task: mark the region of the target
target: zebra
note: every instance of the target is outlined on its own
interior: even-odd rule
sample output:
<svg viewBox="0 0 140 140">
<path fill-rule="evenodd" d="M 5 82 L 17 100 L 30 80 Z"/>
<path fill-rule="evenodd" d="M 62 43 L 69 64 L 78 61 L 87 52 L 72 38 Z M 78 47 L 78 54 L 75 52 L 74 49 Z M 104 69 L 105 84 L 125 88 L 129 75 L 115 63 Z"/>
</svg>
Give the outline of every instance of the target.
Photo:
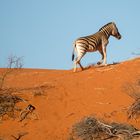
<svg viewBox="0 0 140 140">
<path fill-rule="evenodd" d="M 76 52 L 77 56 L 77 57 L 74 62 L 74 67 L 73 72 L 76 72 L 77 66 L 78 63 L 80 67 L 83 71 L 84 69 L 82 65 L 81 65 L 80 61 L 82 58 L 86 53 L 87 52 L 92 52 L 99 51 L 100 55 L 101 53 L 102 59 L 98 62 L 97 63 L 98 65 L 102 65 L 106 66 L 107 65 L 106 54 L 106 47 L 109 42 L 109 38 L 111 35 L 118 39 L 118 40 L 121 39 L 121 34 L 120 34 L 116 25 L 114 22 L 110 22 L 99 29 L 99 31 L 94 34 L 87 36 L 78 38 L 73 44 L 72 61 L 74 60 L 74 52 Z"/>
</svg>

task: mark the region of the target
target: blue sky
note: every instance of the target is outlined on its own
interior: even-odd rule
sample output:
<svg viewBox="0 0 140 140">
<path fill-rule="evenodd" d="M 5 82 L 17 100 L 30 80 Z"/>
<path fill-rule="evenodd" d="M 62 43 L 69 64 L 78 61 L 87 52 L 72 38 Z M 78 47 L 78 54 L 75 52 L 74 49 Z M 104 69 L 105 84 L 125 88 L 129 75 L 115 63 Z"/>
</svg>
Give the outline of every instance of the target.
<svg viewBox="0 0 140 140">
<path fill-rule="evenodd" d="M 58 69 L 70 69 L 73 67 L 73 63 L 71 60 L 72 48 L 72 44 L 75 39 L 79 37 L 88 35 L 96 32 L 104 25 L 109 22 L 114 21 L 118 27 L 119 30 L 122 35 L 122 39 L 118 40 L 112 37 L 110 38 L 110 42 L 107 48 L 107 59 L 108 63 L 116 62 L 125 60 L 134 57 L 133 52 L 138 53 L 140 52 L 140 47 L 139 43 L 140 37 L 139 35 L 140 31 L 140 6 L 140 0 L 115 0 L 117 1 L 109 0 L 66 0 L 10 0 L 0 0 L 0 67 L 4 67 L 7 62 L 7 58 L 12 55 L 23 57 L 24 65 L 25 68 L 35 68 Z M 85 55 L 81 62 L 85 66 L 90 64 L 95 63 L 100 59 L 100 55 L 97 51 L 96 53 L 89 53 Z"/>
</svg>

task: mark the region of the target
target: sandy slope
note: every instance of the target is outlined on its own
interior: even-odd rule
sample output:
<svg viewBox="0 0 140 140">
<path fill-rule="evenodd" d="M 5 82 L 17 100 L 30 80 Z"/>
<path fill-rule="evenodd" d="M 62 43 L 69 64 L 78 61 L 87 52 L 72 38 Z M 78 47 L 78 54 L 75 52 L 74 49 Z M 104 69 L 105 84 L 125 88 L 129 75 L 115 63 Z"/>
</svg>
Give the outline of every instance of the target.
<svg viewBox="0 0 140 140">
<path fill-rule="evenodd" d="M 17 117 L 15 120 L 4 117 L 5 120 L 0 123 L 0 137 L 4 138 L 4 140 L 15 140 L 11 135 L 17 136 L 19 133 L 28 132 L 28 133 L 20 139 L 27 140 L 66 140 L 70 129 L 72 125 L 81 119 L 85 116 L 95 115 L 102 118 L 112 121 L 124 122 L 131 123 L 140 129 L 140 124 L 134 120 L 131 120 L 128 122 L 125 109 L 134 101 L 126 92 L 124 87 L 129 83 L 133 83 L 138 79 L 140 79 L 140 58 L 118 64 L 110 65 L 106 67 L 92 67 L 85 70 L 81 72 L 73 73 L 72 70 L 65 71 L 63 70 L 46 70 L 24 69 L 13 73 L 9 75 L 5 82 L 5 86 L 9 87 L 27 89 L 18 94 L 22 97 L 28 100 L 26 103 L 21 103 L 17 104 L 22 108 L 26 107 L 30 103 L 36 107 L 35 114 L 38 115 L 38 121 L 31 115 L 30 119 L 28 118 L 19 123 Z M 32 88 L 40 86 L 46 86 L 44 95 L 34 96 L 34 92 L 35 92 Z"/>
</svg>

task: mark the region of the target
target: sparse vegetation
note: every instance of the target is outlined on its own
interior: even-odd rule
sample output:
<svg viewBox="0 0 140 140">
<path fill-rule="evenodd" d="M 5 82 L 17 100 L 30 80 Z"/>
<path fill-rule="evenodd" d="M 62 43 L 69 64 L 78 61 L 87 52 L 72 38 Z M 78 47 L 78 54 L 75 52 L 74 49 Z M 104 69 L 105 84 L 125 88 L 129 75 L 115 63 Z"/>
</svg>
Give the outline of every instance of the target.
<svg viewBox="0 0 140 140">
<path fill-rule="evenodd" d="M 8 62 L 7 67 L 2 73 L 0 77 L 0 116 L 2 119 L 4 115 L 8 115 L 8 116 L 13 118 L 15 117 L 14 112 L 16 111 L 14 110 L 19 111 L 21 110 L 16 107 L 16 103 L 23 101 L 25 100 L 20 97 L 16 95 L 13 94 L 18 91 L 17 90 L 17 89 L 8 88 L 4 87 L 5 81 L 8 75 L 16 69 L 20 69 L 22 66 L 23 65 L 21 61 L 21 58 L 14 56 L 12 56 L 8 58 Z"/>
<path fill-rule="evenodd" d="M 124 87 L 125 92 L 127 92 L 127 94 L 131 97 L 136 100 L 140 98 L 140 79 L 138 79 L 138 81 L 137 79 L 135 83 L 127 83 Z"/>
<path fill-rule="evenodd" d="M 34 95 L 35 97 L 38 96 L 43 96 L 41 95 L 45 96 L 46 89 L 50 89 L 55 87 L 54 86 L 46 84 L 44 85 L 39 86 L 32 88 L 33 97 Z"/>
<path fill-rule="evenodd" d="M 14 114 L 15 110 L 18 111 L 22 111 L 20 109 L 16 108 L 16 103 L 23 101 L 23 99 L 15 95 L 7 94 L 4 94 L 0 95 L 0 117 L 4 117 L 2 116 L 7 115 L 10 117 L 14 118 L 15 117 Z"/>
<path fill-rule="evenodd" d="M 100 121 L 100 120 L 94 117 L 86 117 L 81 121 L 73 125 L 71 134 L 69 139 L 72 140 L 103 140 L 112 139 L 117 140 L 119 138 L 123 140 L 133 140 L 133 138 L 139 138 L 140 140 L 140 131 L 133 126 L 132 125 L 116 123 L 105 123 L 104 121 Z"/>
<path fill-rule="evenodd" d="M 134 119 L 132 118 L 137 119 L 139 116 L 140 118 L 140 99 L 136 99 L 134 103 L 130 106 L 127 112 L 128 114 L 128 119 Z"/>
<path fill-rule="evenodd" d="M 21 57 L 14 56 L 10 56 L 8 59 L 8 61 L 7 68 L 1 73 L 0 78 L 0 89 L 1 91 L 4 87 L 4 83 L 6 78 L 9 74 L 15 70 L 22 68 L 23 64 L 22 59 Z"/>
<path fill-rule="evenodd" d="M 20 113 L 20 120 L 21 120 L 25 119 L 28 114 L 32 112 L 31 110 L 26 110 L 26 114 L 24 108 L 23 110 L 19 108 L 16 107 L 16 103 L 23 101 L 27 101 L 18 96 L 17 96 L 16 92 L 17 93 L 31 92 L 32 93 L 34 97 L 39 96 L 45 95 L 46 89 L 49 89 L 55 87 L 47 84 L 34 87 L 26 88 L 12 88 L 8 87 L 7 89 L 5 82 L 10 74 L 12 74 L 18 70 L 22 68 L 23 64 L 22 59 L 21 57 L 12 56 L 8 58 L 8 61 L 7 68 L 4 69 L 0 75 L 0 115 L 1 119 L 5 116 L 3 115 L 8 115 L 8 116 L 13 118 L 17 116 L 15 116 L 15 111 L 19 111 Z"/>
<path fill-rule="evenodd" d="M 140 117 L 140 79 L 138 79 L 135 83 L 131 84 L 127 84 L 127 86 L 125 88 L 129 96 L 133 98 L 135 101 L 134 102 L 129 108 L 127 112 L 128 114 L 128 119 L 138 119 L 136 118 Z"/>
</svg>

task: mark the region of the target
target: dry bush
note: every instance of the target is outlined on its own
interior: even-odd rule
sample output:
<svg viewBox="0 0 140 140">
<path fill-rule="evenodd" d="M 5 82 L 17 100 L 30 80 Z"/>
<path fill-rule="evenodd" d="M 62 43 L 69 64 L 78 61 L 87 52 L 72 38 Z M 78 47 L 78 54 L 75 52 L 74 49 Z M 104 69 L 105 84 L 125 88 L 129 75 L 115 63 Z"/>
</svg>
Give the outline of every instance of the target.
<svg viewBox="0 0 140 140">
<path fill-rule="evenodd" d="M 47 84 L 43 84 L 45 85 L 39 85 L 34 87 L 22 88 L 14 89 L 10 89 L 14 91 L 14 92 L 25 93 L 25 92 L 29 93 L 29 92 L 33 94 L 33 96 L 36 96 L 34 97 L 39 96 L 43 96 L 41 95 L 45 96 L 46 91 L 50 89 L 55 88 L 55 86 L 53 85 Z"/>
<path fill-rule="evenodd" d="M 39 87 L 39 88 L 34 89 L 33 92 L 34 97 L 35 96 L 39 96 L 44 95 L 44 91 L 45 93 L 44 89 Z"/>
<path fill-rule="evenodd" d="M 22 119 L 26 118 L 26 117 L 31 111 L 30 110 L 26 110 L 27 111 L 27 114 L 25 113 L 23 114 L 23 111 L 25 110 L 20 109 L 19 110 L 16 106 L 16 103 L 23 101 L 25 101 L 25 100 L 18 96 L 17 97 L 17 93 L 23 93 L 27 92 L 27 93 L 31 92 L 33 95 L 34 96 L 39 96 L 44 95 L 44 94 L 46 91 L 47 90 L 54 87 L 55 86 L 46 84 L 34 87 L 26 88 L 7 88 L 6 86 L 6 82 L 5 82 L 10 74 L 17 74 L 17 70 L 21 69 L 23 65 L 22 58 L 20 57 L 14 56 L 10 56 L 8 59 L 7 67 L 1 71 L 0 76 L 0 117 L 2 118 L 5 116 L 3 115 L 8 115 L 10 117 L 16 117 L 15 112 L 16 111 L 21 111 L 22 113 L 22 115 L 20 116 Z"/>
<path fill-rule="evenodd" d="M 35 96 L 42 96 L 43 95 L 44 97 L 45 93 L 45 90 L 50 88 L 52 88 L 47 85 L 42 85 L 44 86 L 40 86 L 34 87 L 32 91 L 33 95 L 33 96 L 37 97 Z"/>
<path fill-rule="evenodd" d="M 128 114 L 128 119 L 134 119 L 132 118 L 137 119 L 140 115 L 140 99 L 136 99 L 134 103 L 130 106 L 127 112 Z"/>
<path fill-rule="evenodd" d="M 43 96 L 41 95 L 45 96 L 45 94 L 46 90 L 51 89 L 56 87 L 53 85 L 45 84 L 43 85 L 42 85 L 32 88 L 32 92 L 35 97 L 38 96 Z"/>
<path fill-rule="evenodd" d="M 135 83 L 127 83 L 124 87 L 124 91 L 131 97 L 136 100 L 140 98 L 140 79 L 138 79 L 138 81 L 137 79 Z"/>
<path fill-rule="evenodd" d="M 21 101 L 25 101 L 23 99 L 15 95 L 12 94 L 18 91 L 16 90 L 18 89 L 6 88 L 5 87 L 5 81 L 9 74 L 13 72 L 13 71 L 21 68 L 22 66 L 23 65 L 21 60 L 23 60 L 20 57 L 12 56 L 8 58 L 8 62 L 7 67 L 1 74 L 0 77 L 0 116 L 1 118 L 5 115 L 7 114 L 9 117 L 15 117 L 14 114 L 15 110 L 18 110 L 15 105 L 17 105 L 15 104 Z"/>
<path fill-rule="evenodd" d="M 136 129 L 136 128 L 131 125 L 126 124 L 112 123 L 104 123 L 104 121 L 101 121 L 94 117 L 86 117 L 79 122 L 73 125 L 69 140 L 104 140 L 109 139 L 116 140 L 120 138 L 120 139 L 125 140 L 132 140 L 138 138 L 140 139 L 140 131 Z"/>
<path fill-rule="evenodd" d="M 128 83 L 126 87 L 125 85 L 125 87 L 127 94 L 135 100 L 133 104 L 131 105 L 130 106 L 127 112 L 128 116 L 128 119 L 134 119 L 132 118 L 137 119 L 140 115 L 140 79 L 138 79 L 135 83 L 131 84 L 133 83 L 129 84 Z"/>
<path fill-rule="evenodd" d="M 4 88 L 4 83 L 8 75 L 14 71 L 15 70 L 22 68 L 23 64 L 22 59 L 23 58 L 15 56 L 11 56 L 8 58 L 8 62 L 7 67 L 0 75 L 0 90 Z"/>
<path fill-rule="evenodd" d="M 1 119 L 4 115 L 8 115 L 10 117 L 14 118 L 15 117 L 14 113 L 15 111 L 19 111 L 21 110 L 16 108 L 16 103 L 23 101 L 23 99 L 15 95 L 7 94 L 0 94 L 0 115 Z"/>
</svg>

